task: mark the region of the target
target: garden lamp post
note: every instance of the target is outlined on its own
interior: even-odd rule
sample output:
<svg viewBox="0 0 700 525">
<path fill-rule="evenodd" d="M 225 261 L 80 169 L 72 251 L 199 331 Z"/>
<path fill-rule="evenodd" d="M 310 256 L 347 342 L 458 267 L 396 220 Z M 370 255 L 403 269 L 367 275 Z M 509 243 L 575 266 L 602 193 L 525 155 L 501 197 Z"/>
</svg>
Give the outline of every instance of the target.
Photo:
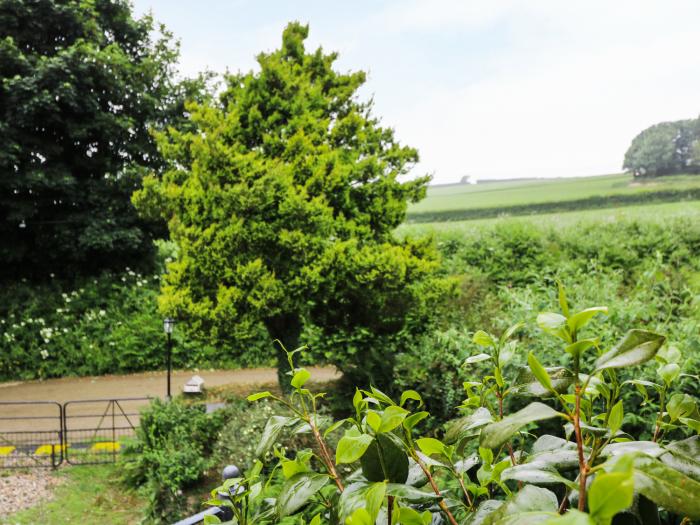
<svg viewBox="0 0 700 525">
<path fill-rule="evenodd" d="M 163 325 L 164 331 L 167 337 L 167 399 L 170 400 L 171 398 L 171 372 L 172 350 L 172 334 L 175 322 L 173 318 L 164 318 Z"/>
</svg>

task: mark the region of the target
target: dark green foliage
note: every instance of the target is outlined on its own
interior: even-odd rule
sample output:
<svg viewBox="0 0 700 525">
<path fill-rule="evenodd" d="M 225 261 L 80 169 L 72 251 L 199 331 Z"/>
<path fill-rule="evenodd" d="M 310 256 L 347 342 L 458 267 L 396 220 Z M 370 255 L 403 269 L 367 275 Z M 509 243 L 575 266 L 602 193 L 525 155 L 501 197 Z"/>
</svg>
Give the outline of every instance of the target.
<svg viewBox="0 0 700 525">
<path fill-rule="evenodd" d="M 424 197 L 427 177 L 400 182 L 419 157 L 415 149 L 399 145 L 391 129 L 382 127 L 372 112 L 371 102 L 360 102 L 355 94 L 365 81 L 364 72 L 341 74 L 332 68 L 338 55 L 304 49 L 309 28 L 293 22 L 284 31 L 281 49 L 258 55 L 260 71 L 230 76 L 219 102 L 191 106 L 192 132 L 171 130 L 160 135 L 160 148 L 170 166 L 162 176 L 152 175 L 145 180 L 143 189 L 135 194 L 133 202 L 147 213 L 160 215 L 168 221 L 171 235 L 180 248 L 180 257 L 169 266 L 161 299 L 162 310 L 187 320 L 193 334 L 218 346 L 251 339 L 260 326 L 290 349 L 298 346 L 303 328 L 310 325 L 346 338 L 363 339 L 352 362 L 343 355 L 332 363 L 350 369 L 362 362 L 369 343 L 361 334 L 375 334 L 374 347 L 405 328 L 408 317 L 420 314 L 422 304 L 439 293 L 440 283 L 427 284 L 438 263 L 431 242 L 396 239 L 393 230 L 403 221 L 408 203 Z M 287 362 L 282 353 L 279 360 L 281 372 Z"/>
<path fill-rule="evenodd" d="M 82 277 L 68 282 L 57 277 L 45 283 L 31 283 L 26 280 L 4 285 L 0 290 L 0 380 L 11 380 L 134 372 L 148 370 L 162 370 L 165 366 L 165 338 L 156 302 L 160 281 L 159 275 L 143 274 L 128 268 L 119 273 L 106 272 L 93 277 Z M 179 326 L 174 333 L 173 364 L 174 368 L 255 366 L 272 364 L 267 353 L 269 346 L 265 333 L 260 334 L 254 343 L 234 353 L 239 356 L 235 361 L 228 352 L 187 339 Z M 169 252 L 165 249 L 161 257 L 167 257 Z"/>
<path fill-rule="evenodd" d="M 672 122 L 659 123 L 644 130 L 634 138 L 626 153 L 623 168 L 632 172 L 635 177 L 656 176 L 700 171 L 700 164 L 696 163 L 694 156 L 700 143 L 700 119 L 691 119 Z"/>
<path fill-rule="evenodd" d="M 176 83 L 173 79 L 177 50 L 168 33 L 148 16 L 134 20 L 128 1 L 3 0 L 0 4 L 0 207 L 0 278 L 23 276 L 48 280 L 49 273 L 65 276 L 90 273 L 127 266 L 144 270 L 151 268 L 154 235 L 163 233 L 162 223 L 139 219 L 130 201 L 131 193 L 139 187 L 144 168 L 157 169 L 162 164 L 150 131 L 166 124 L 175 125 L 183 119 L 184 98 L 200 96 L 203 80 Z"/>
</svg>

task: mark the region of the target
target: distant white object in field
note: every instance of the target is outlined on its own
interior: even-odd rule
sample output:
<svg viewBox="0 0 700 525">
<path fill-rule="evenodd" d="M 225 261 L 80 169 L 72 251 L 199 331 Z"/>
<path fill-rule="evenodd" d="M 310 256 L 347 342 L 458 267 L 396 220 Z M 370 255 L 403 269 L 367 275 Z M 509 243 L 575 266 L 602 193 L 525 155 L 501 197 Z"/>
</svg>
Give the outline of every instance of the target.
<svg viewBox="0 0 700 525">
<path fill-rule="evenodd" d="M 460 184 L 477 184 L 477 182 L 476 178 L 470 175 L 464 175 L 460 180 Z"/>
<path fill-rule="evenodd" d="M 202 389 L 204 384 L 204 379 L 197 375 L 194 375 L 183 387 L 183 393 L 195 394 L 202 393 Z"/>
</svg>

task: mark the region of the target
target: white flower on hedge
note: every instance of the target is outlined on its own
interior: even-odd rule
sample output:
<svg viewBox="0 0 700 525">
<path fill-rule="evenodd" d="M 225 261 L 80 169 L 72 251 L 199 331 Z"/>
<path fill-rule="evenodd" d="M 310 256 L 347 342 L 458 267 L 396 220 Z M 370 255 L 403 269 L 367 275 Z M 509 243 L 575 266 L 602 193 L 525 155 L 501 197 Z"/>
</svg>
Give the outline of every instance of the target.
<svg viewBox="0 0 700 525">
<path fill-rule="evenodd" d="M 104 316 L 106 315 L 106 311 L 104 310 L 100 310 L 99 313 L 100 316 Z"/>
<path fill-rule="evenodd" d="M 40 352 L 41 355 L 43 359 L 47 359 L 49 355 L 49 352 L 47 350 L 43 349 Z"/>
</svg>

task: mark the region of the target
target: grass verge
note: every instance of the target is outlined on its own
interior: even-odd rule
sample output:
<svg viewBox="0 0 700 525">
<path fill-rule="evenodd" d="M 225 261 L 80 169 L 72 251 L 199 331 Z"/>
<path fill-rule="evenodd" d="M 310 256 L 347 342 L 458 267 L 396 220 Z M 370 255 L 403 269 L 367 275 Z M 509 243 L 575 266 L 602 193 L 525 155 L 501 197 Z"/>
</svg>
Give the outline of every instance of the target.
<svg viewBox="0 0 700 525">
<path fill-rule="evenodd" d="M 140 522 L 146 501 L 133 491 L 126 488 L 119 482 L 117 466 L 111 465 L 104 465 L 65 467 L 57 471 L 54 475 L 66 478 L 55 490 L 54 498 L 49 501 L 38 503 L 35 507 L 21 511 L 0 521 L 4 525 L 47 524 L 80 524 L 123 525 L 136 524 Z"/>
</svg>

